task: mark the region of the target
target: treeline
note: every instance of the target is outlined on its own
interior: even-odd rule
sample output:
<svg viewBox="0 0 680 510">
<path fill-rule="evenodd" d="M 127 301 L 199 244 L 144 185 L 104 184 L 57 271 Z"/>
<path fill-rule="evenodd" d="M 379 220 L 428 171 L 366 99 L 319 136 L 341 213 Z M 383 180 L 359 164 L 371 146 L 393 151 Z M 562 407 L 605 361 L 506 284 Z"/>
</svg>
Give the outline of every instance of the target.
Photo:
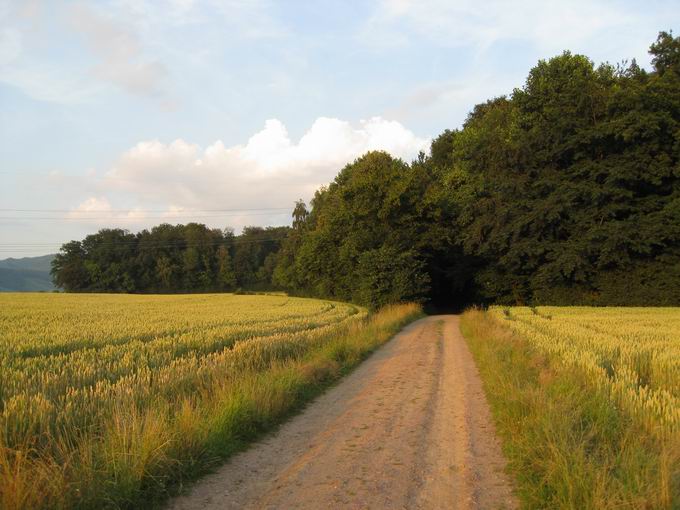
<svg viewBox="0 0 680 510">
<path fill-rule="evenodd" d="M 642 70 L 633 60 L 628 66 L 594 65 L 588 58 L 567 52 L 533 67 L 523 88 L 475 107 L 461 129 L 443 132 L 433 143 L 429 155 L 422 155 L 410 165 L 379 152 L 366 155 L 343 169 L 332 184 L 316 193 L 303 226 L 292 231 L 283 247 L 274 275 L 275 283 L 298 292 L 372 304 L 423 297 L 444 301 L 473 302 L 583 304 L 680 304 L 680 39 L 663 32 L 651 47 L 653 71 Z"/>
<path fill-rule="evenodd" d="M 345 167 L 331 184 L 317 191 L 308 209 L 300 202 L 295 206 L 293 227 L 283 232 L 285 239 L 257 263 L 270 285 L 300 294 L 347 300 L 371 306 L 414 299 L 463 304 L 478 302 L 541 304 L 680 305 L 680 40 L 663 31 L 651 48 L 653 70 L 646 71 L 633 62 L 623 65 L 595 65 L 588 58 L 567 52 L 533 67 L 523 88 L 475 107 L 461 129 L 446 131 L 433 141 L 430 151 L 409 164 L 380 152 L 369 153 Z M 143 287 L 160 291 L 157 258 L 152 272 Z M 61 269 L 55 264 L 55 282 L 65 287 Z M 192 280 L 186 273 L 177 282 Z M 92 284 L 106 281 L 96 276 Z"/>
<path fill-rule="evenodd" d="M 277 253 L 290 228 L 286 227 L 246 227 L 238 237 L 230 230 L 209 229 L 203 224 L 191 223 L 186 225 L 163 224 L 135 234 L 119 229 L 104 229 L 79 241 L 72 241 L 63 245 L 52 263 L 52 274 L 55 285 L 71 292 L 188 292 L 233 291 L 240 288 L 257 289 L 269 289 Z"/>
</svg>

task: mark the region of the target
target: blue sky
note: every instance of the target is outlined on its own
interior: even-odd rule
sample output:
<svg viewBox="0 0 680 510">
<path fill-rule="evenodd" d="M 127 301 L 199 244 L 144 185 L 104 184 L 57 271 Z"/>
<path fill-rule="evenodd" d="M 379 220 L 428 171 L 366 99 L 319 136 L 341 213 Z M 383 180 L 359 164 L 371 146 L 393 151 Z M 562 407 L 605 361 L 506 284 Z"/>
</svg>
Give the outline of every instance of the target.
<svg viewBox="0 0 680 510">
<path fill-rule="evenodd" d="M 459 127 L 474 104 L 520 87 L 534 63 L 568 49 L 602 63 L 634 58 L 648 67 L 647 49 L 659 32 L 680 26 L 678 1 L 510 1 L 412 0 L 355 1 L 177 0 L 168 1 L 122 0 L 81 2 L 18 0 L 0 3 L 0 209 L 0 257 L 48 253 L 69 239 L 79 238 L 106 225 L 137 230 L 163 221 L 184 222 L 194 219 L 216 227 L 288 223 L 289 212 L 278 207 L 289 207 L 296 198 L 309 199 L 317 187 L 330 181 L 341 167 L 368 149 L 384 149 L 409 160 L 443 129 Z"/>
</svg>

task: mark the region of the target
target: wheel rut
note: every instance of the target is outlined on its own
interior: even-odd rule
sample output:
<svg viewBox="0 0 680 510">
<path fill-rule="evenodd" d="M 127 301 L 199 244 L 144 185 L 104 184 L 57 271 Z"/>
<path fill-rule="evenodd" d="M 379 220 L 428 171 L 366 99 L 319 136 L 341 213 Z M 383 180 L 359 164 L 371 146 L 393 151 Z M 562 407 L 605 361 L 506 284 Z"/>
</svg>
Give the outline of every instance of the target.
<svg viewBox="0 0 680 510">
<path fill-rule="evenodd" d="M 518 506 L 504 471 L 505 464 L 473 359 L 459 330 L 458 315 L 429 316 L 409 325 L 349 375 L 270 436 L 234 457 L 215 473 L 202 479 L 187 494 L 170 501 L 168 508 L 174 510 L 257 508 L 262 509 L 317 508 L 464 509 L 512 509 Z"/>
</svg>

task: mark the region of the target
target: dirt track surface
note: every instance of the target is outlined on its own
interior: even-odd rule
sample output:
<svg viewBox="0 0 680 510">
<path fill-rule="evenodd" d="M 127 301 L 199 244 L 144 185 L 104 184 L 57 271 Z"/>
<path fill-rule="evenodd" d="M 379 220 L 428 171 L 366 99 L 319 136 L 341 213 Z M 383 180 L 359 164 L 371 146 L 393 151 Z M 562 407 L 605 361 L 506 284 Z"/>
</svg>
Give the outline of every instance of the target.
<svg viewBox="0 0 680 510">
<path fill-rule="evenodd" d="M 263 508 L 268 509 L 308 508 L 312 509 L 363 508 L 415 509 L 481 509 L 516 508 L 517 504 L 504 473 L 505 462 L 496 439 L 489 411 L 472 357 L 460 333 L 457 315 L 431 316 L 411 324 L 337 385 L 312 403 L 299 415 L 290 420 L 275 433 L 246 451 L 233 457 L 227 464 L 195 485 L 189 493 L 170 502 L 171 510 Z"/>
</svg>

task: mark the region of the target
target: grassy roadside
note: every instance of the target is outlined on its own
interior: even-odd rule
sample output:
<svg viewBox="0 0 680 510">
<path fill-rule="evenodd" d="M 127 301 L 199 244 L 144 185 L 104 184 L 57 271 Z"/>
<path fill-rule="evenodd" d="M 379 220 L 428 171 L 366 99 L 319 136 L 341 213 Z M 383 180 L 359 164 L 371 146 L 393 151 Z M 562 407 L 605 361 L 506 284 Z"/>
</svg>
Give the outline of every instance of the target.
<svg viewBox="0 0 680 510">
<path fill-rule="evenodd" d="M 158 507 L 168 495 L 178 492 L 186 482 L 194 480 L 265 432 L 270 430 L 362 361 L 367 355 L 389 339 L 405 325 L 423 315 L 419 305 L 407 304 L 386 307 L 360 323 L 355 323 L 332 335 L 314 342 L 314 346 L 297 357 L 271 361 L 265 368 L 235 371 L 233 376 L 218 380 L 208 387 L 199 388 L 191 398 L 171 403 L 159 398 L 154 405 L 141 408 L 123 408 L 106 426 L 104 432 L 95 437 L 85 433 L 78 444 L 60 445 L 66 453 L 60 462 L 55 462 L 59 452 L 53 452 L 48 459 L 28 450 L 15 451 L 0 447 L 0 509 L 58 509 L 145 508 Z"/>
<path fill-rule="evenodd" d="M 472 310 L 462 316 L 461 328 L 476 361 L 503 445 L 524 508 L 613 509 L 661 509 L 680 508 L 680 452 L 677 437 L 666 438 L 654 437 L 641 428 L 625 411 L 616 406 L 604 391 L 593 384 L 585 373 L 561 363 L 558 359 L 539 352 L 524 339 L 510 332 L 502 323 L 485 312 Z"/>
</svg>

